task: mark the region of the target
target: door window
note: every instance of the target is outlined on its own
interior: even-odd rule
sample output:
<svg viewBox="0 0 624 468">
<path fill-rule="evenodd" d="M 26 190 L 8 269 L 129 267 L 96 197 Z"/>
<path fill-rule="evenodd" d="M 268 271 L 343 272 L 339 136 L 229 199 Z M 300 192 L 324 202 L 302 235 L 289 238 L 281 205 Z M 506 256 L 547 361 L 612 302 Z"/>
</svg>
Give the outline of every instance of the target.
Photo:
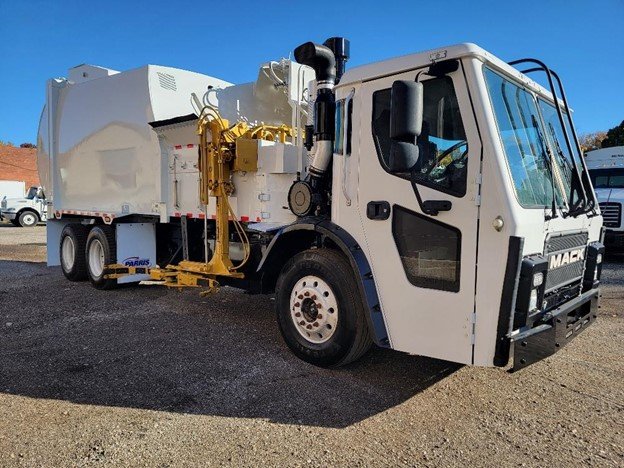
<svg viewBox="0 0 624 468">
<path fill-rule="evenodd" d="M 419 150 L 418 160 L 412 168 L 420 184 L 460 197 L 466 194 L 468 145 L 456 95 L 451 77 L 444 77 L 432 79 L 423 82 L 424 102 L 422 131 L 416 142 Z M 409 179 L 410 172 L 391 171 L 389 162 L 391 144 L 390 133 L 390 114 L 391 88 L 376 91 L 373 95 L 372 133 L 379 159 L 385 170 L 399 177 Z"/>
<path fill-rule="evenodd" d="M 351 154 L 352 117 L 353 107 L 353 100 L 350 100 L 347 107 L 345 117 L 345 100 L 336 101 L 335 123 L 334 153 L 341 154 L 345 153 L 345 144 L 346 146 L 346 154 Z M 344 129 L 345 121 L 347 126 L 346 131 L 346 141 L 342 141 L 345 139 Z"/>
<path fill-rule="evenodd" d="M 402 207 L 395 204 L 393 208 L 392 229 L 393 235 L 408 281 L 415 286 L 454 292 L 458 292 L 460 284 L 460 265 L 461 233 L 458 229 Z"/>
</svg>

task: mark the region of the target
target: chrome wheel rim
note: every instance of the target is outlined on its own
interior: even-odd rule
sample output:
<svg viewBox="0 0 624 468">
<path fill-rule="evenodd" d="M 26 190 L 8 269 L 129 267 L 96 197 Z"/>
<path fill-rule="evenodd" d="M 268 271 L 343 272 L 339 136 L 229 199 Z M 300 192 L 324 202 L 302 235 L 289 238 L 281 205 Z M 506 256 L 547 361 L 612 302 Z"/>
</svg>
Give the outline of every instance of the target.
<svg viewBox="0 0 624 468">
<path fill-rule="evenodd" d="M 63 240 L 62 245 L 62 262 L 63 268 L 67 271 L 71 270 L 74 264 L 75 260 L 75 245 L 73 240 L 70 236 L 66 236 Z"/>
<path fill-rule="evenodd" d="M 99 239 L 95 239 L 90 243 L 89 250 L 89 268 L 93 276 L 97 278 L 101 276 L 103 272 L 105 263 L 104 250 L 102 244 Z"/>
<path fill-rule="evenodd" d="M 321 344 L 327 342 L 335 333 L 338 321 L 338 308 L 336 296 L 330 286 L 323 279 L 310 275 L 302 278 L 296 283 L 291 292 L 290 305 L 290 315 L 296 330 L 305 340 L 315 344 Z"/>
<path fill-rule="evenodd" d="M 25 225 L 30 226 L 35 224 L 36 223 L 36 219 L 34 215 L 30 213 L 28 213 L 24 215 L 22 219 L 25 224 Z"/>
</svg>

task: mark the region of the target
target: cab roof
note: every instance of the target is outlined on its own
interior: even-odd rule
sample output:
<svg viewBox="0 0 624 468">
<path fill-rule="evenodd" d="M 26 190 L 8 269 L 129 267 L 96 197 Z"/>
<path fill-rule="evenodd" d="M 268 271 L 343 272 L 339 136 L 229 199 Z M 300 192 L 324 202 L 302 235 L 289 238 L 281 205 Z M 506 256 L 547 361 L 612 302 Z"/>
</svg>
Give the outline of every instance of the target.
<svg viewBox="0 0 624 468">
<path fill-rule="evenodd" d="M 337 87 L 342 87 L 373 80 L 425 67 L 439 61 L 452 59 L 469 58 L 474 58 L 501 72 L 514 78 L 522 84 L 552 101 L 552 94 L 542 86 L 518 70 L 477 45 L 472 43 L 463 43 L 397 57 L 348 69 L 342 77 Z"/>
</svg>

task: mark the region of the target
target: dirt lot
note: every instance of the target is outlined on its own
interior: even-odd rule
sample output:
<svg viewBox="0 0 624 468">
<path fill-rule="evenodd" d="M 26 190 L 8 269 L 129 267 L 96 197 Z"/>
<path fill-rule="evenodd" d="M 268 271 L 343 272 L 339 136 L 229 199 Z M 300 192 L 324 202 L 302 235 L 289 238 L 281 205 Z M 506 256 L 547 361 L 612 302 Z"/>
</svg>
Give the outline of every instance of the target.
<svg viewBox="0 0 624 468">
<path fill-rule="evenodd" d="M 603 306 L 597 323 L 556 355 L 513 375 L 504 370 L 462 367 L 447 362 L 375 349 L 358 362 L 340 370 L 321 370 L 295 359 L 282 342 L 273 315 L 271 297 L 249 296 L 228 287 L 212 298 L 201 298 L 193 292 L 175 293 L 155 287 L 126 287 L 111 293 L 96 291 L 87 283 L 68 283 L 58 268 L 45 267 L 45 227 L 25 229 L 0 225 L 0 466 L 130 466 L 239 465 L 320 466 L 342 465 L 507 466 L 622 466 L 624 462 L 624 262 L 612 258 L 604 270 Z"/>
</svg>

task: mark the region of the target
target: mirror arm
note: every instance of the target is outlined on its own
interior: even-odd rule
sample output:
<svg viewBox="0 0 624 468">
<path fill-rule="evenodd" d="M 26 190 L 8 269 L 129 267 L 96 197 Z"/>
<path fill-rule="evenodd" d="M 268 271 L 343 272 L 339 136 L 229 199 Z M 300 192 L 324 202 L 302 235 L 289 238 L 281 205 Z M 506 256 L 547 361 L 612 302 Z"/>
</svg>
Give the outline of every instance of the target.
<svg viewBox="0 0 624 468">
<path fill-rule="evenodd" d="M 420 208 L 423 213 L 433 216 L 437 216 L 440 211 L 450 211 L 452 208 L 452 202 L 447 200 L 427 200 L 423 201 L 417 186 L 415 166 L 410 169 L 410 179 L 411 185 Z"/>
</svg>

